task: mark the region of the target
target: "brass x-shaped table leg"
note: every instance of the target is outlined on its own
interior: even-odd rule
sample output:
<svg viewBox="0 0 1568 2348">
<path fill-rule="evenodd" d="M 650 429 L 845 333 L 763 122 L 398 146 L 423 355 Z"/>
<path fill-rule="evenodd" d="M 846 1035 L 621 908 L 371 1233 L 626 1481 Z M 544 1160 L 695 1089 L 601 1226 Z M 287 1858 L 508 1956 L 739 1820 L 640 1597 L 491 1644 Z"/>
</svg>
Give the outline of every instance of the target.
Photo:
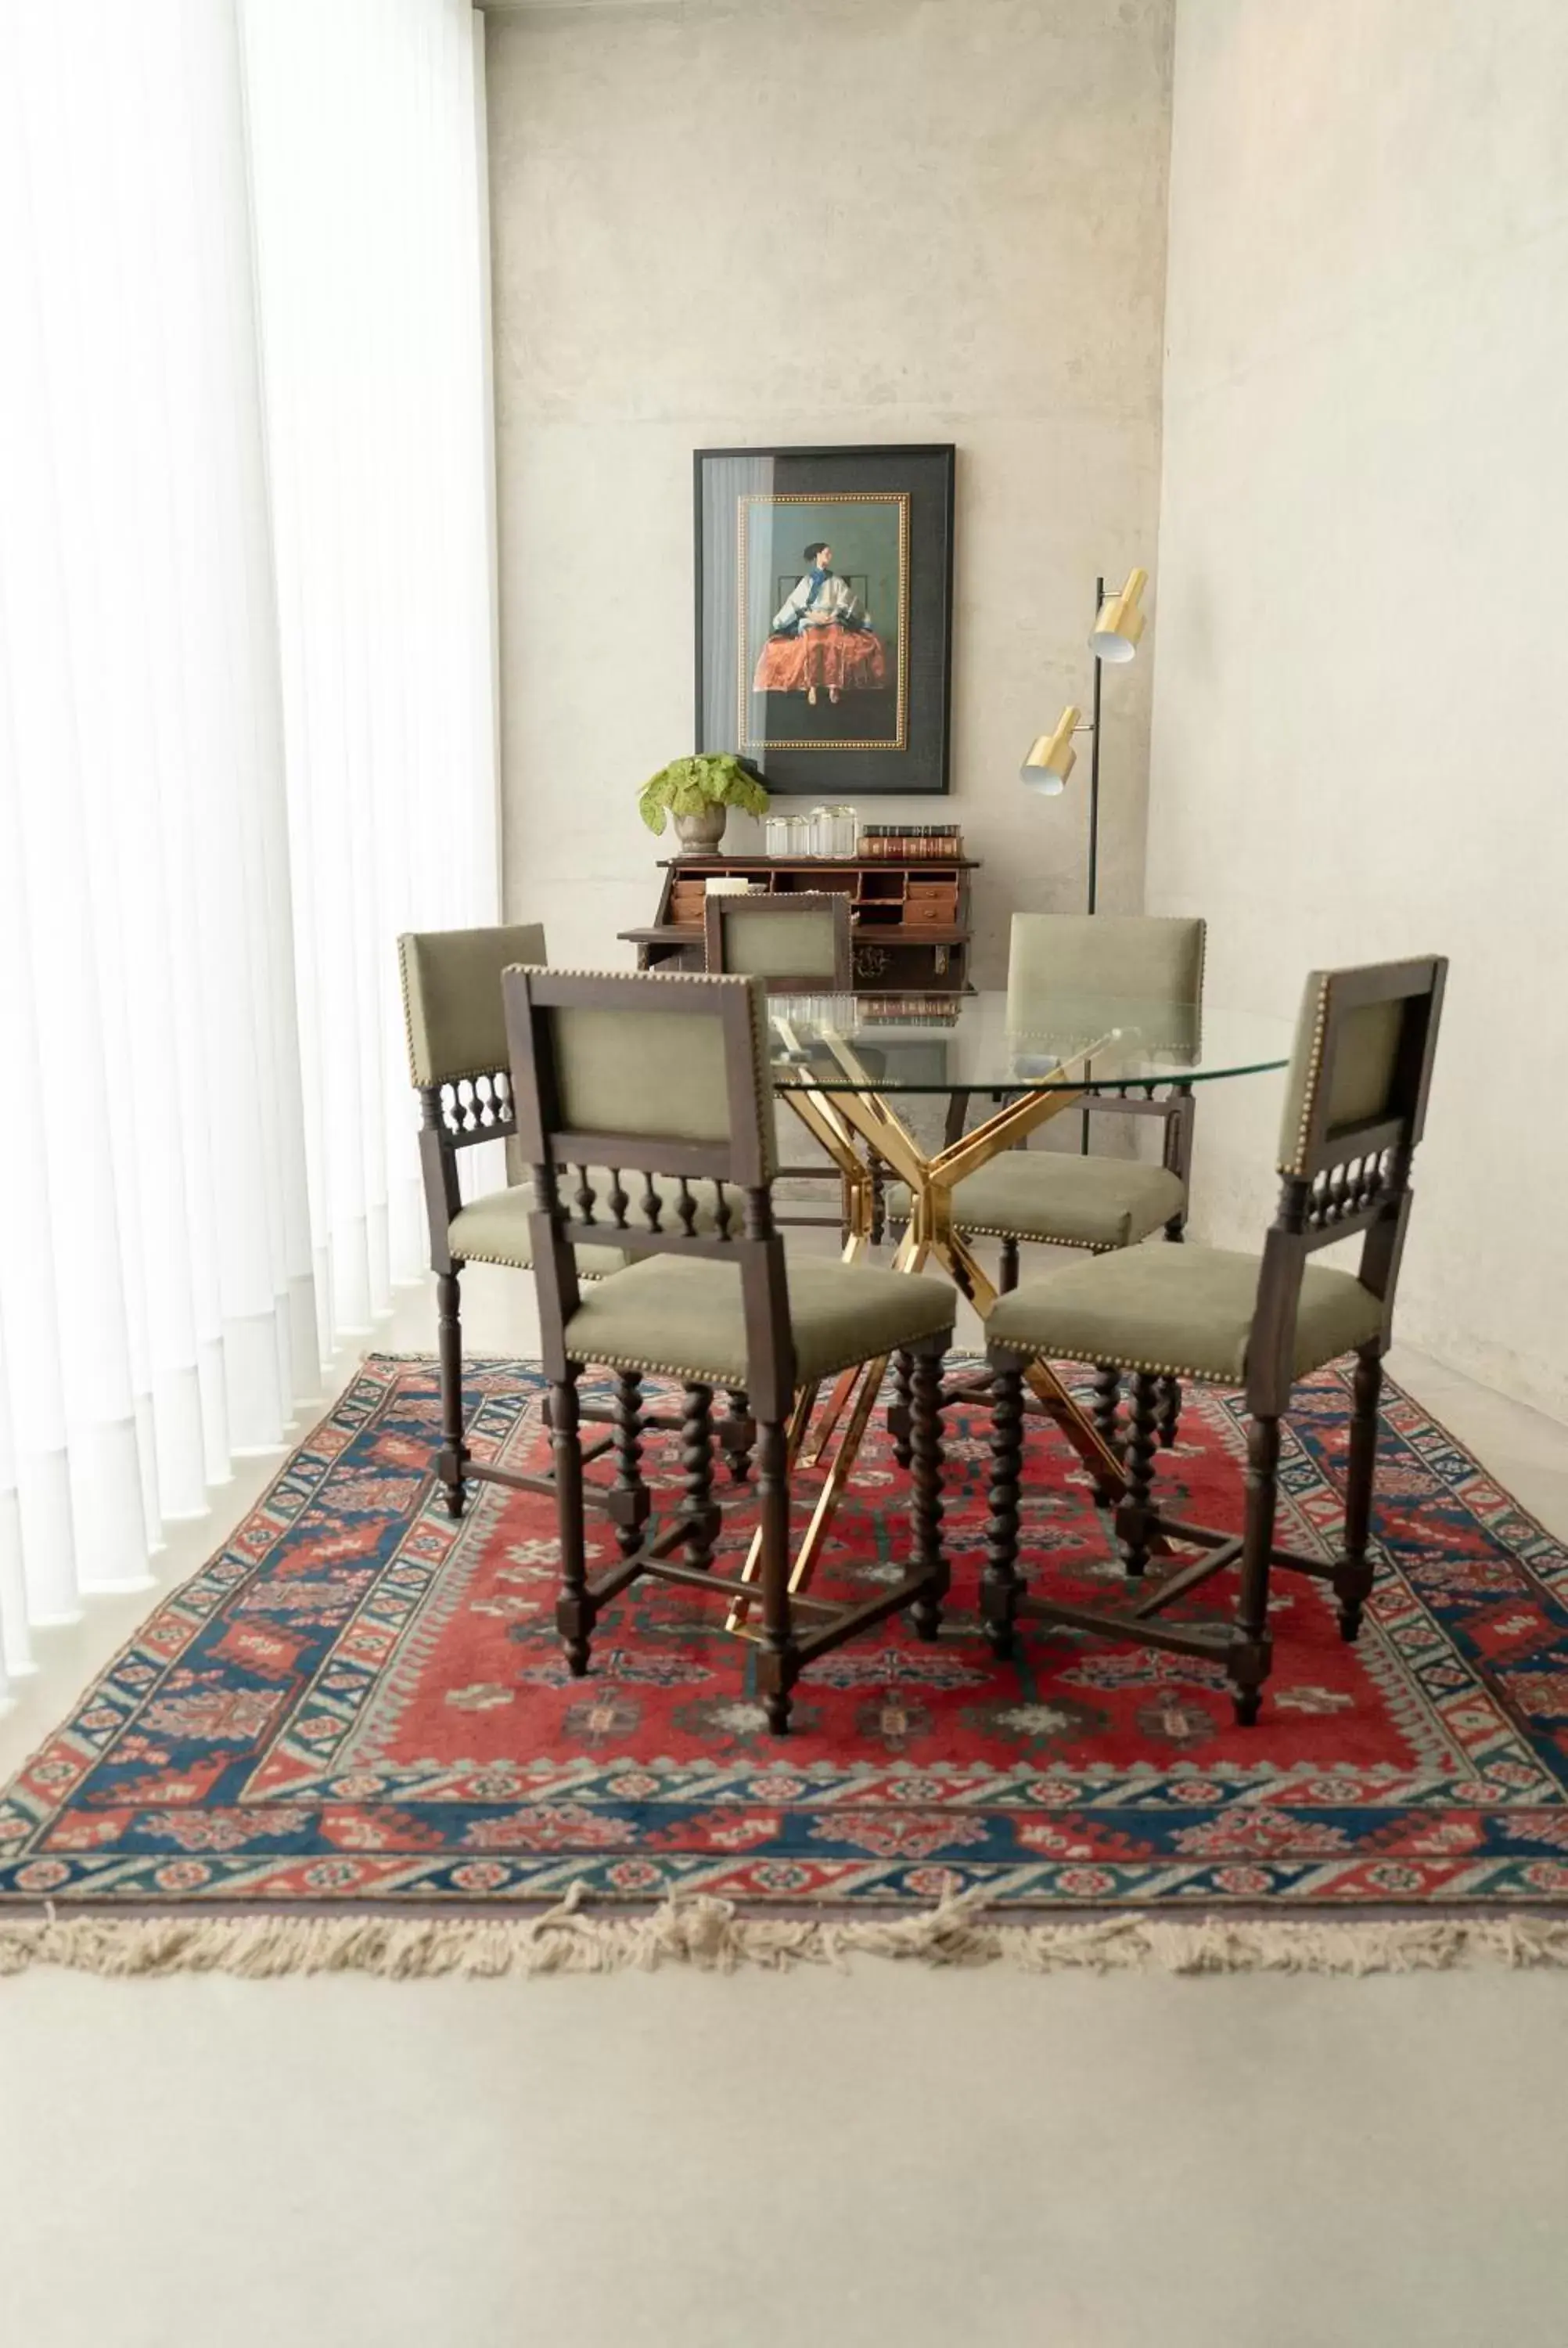
<svg viewBox="0 0 1568 2348">
<path fill-rule="evenodd" d="M 802 1085 L 780 1086 L 783 1097 L 828 1153 L 845 1179 L 850 1201 L 850 1232 L 843 1261 L 853 1263 L 865 1251 L 871 1225 L 871 1186 L 867 1165 L 856 1146 L 857 1138 L 907 1184 L 912 1196 L 912 1217 L 890 1268 L 910 1273 L 939 1262 L 983 1318 L 988 1317 L 999 1293 L 968 1245 L 952 1225 L 951 1200 L 954 1184 L 1086 1097 L 1066 1085 L 1023 1094 L 958 1141 L 927 1157 L 844 1039 L 828 1034 L 823 1039 L 844 1072 L 857 1080 L 854 1091 Z M 886 1355 L 841 1375 L 813 1426 L 819 1388 L 802 1388 L 790 1430 L 790 1464 L 804 1460 L 824 1467 L 824 1483 L 791 1569 L 791 1591 L 806 1588 L 859 1450 L 887 1367 Z M 1127 1487 L 1122 1462 L 1047 1361 L 1036 1360 L 1027 1373 L 1029 1385 L 1103 1489 L 1119 1498 Z M 753 1581 L 760 1565 L 760 1536 L 753 1540 L 741 1578 Z M 750 1602 L 741 1598 L 732 1607 L 726 1627 L 738 1632 L 745 1622 Z M 1080 1073 L 1093 1053 L 1079 1055 L 1064 1073 Z"/>
</svg>

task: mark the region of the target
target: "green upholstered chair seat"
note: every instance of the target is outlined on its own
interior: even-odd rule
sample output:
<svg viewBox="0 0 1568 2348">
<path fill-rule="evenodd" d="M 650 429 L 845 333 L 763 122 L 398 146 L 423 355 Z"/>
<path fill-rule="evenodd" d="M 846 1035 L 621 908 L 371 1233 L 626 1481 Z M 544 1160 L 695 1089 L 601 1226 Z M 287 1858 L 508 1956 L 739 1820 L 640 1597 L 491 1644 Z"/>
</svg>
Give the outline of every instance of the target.
<svg viewBox="0 0 1568 2348">
<path fill-rule="evenodd" d="M 535 1204 L 531 1182 L 483 1195 L 464 1207 L 447 1228 L 452 1254 L 464 1260 L 528 1270 L 534 1266 L 528 1221 Z M 603 1247 L 579 1247 L 576 1252 L 579 1276 L 599 1279 L 622 1270 L 630 1260 L 627 1252 L 609 1242 Z M 702 1232 L 715 1229 L 716 1191 L 712 1183 L 694 1182 L 690 1187 L 697 1207 L 696 1228 Z M 647 1228 L 640 1206 L 643 1177 L 623 1171 L 620 1183 L 632 1201 L 628 1216 L 636 1230 Z M 653 1186 L 664 1203 L 664 1228 L 677 1231 L 678 1184 L 657 1177 Z M 590 1169 L 590 1183 L 596 1193 L 595 1216 L 608 1219 L 609 1172 Z M 576 1173 L 562 1176 L 562 1196 L 569 1205 Z M 740 1202 L 731 1197 L 734 1228 L 739 1228 Z"/>
<path fill-rule="evenodd" d="M 577 1362 L 664 1373 L 695 1383 L 740 1386 L 746 1382 L 747 1364 L 741 1283 L 737 1269 L 689 1258 L 656 1257 L 643 1260 L 583 1299 L 565 1328 L 568 1354 Z M 952 1329 L 956 1302 L 955 1290 L 945 1281 L 835 1263 L 807 1264 L 791 1267 L 788 1282 L 797 1375 L 805 1384 Z"/>
<path fill-rule="evenodd" d="M 1184 1210 L 1184 1191 L 1179 1177 L 1164 1169 L 1121 1159 L 1042 1151 L 1016 1150 L 1002 1153 L 954 1186 L 953 1220 L 959 1231 L 1107 1251 L 1122 1248 L 1150 1235 Z M 908 1189 L 901 1184 L 888 1188 L 888 1212 L 900 1220 L 910 1212 Z"/>
<path fill-rule="evenodd" d="M 998 1301 L 987 1323 L 987 1341 L 1027 1353 L 1240 1385 L 1244 1384 L 1259 1274 L 1257 1257 L 1226 1251 L 1161 1244 L 1138 1247 L 1091 1260 L 1030 1281 Z M 1309 1265 L 1303 1275 L 1292 1374 L 1301 1376 L 1377 1336 L 1382 1325 L 1383 1303 L 1348 1272 Z"/>
</svg>

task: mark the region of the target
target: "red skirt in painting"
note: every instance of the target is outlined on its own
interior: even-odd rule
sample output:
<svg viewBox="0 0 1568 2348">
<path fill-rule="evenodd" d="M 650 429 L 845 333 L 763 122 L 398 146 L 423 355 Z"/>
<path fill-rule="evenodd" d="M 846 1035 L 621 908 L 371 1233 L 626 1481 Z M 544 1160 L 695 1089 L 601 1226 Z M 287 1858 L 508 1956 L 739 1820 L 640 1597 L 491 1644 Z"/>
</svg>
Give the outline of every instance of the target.
<svg viewBox="0 0 1568 2348">
<path fill-rule="evenodd" d="M 852 630 L 835 623 L 804 629 L 795 637 L 771 637 L 763 647 L 753 675 L 754 692 L 791 692 L 823 686 L 835 691 L 879 689 L 886 685 L 886 653 L 880 638 L 870 629 Z"/>
</svg>

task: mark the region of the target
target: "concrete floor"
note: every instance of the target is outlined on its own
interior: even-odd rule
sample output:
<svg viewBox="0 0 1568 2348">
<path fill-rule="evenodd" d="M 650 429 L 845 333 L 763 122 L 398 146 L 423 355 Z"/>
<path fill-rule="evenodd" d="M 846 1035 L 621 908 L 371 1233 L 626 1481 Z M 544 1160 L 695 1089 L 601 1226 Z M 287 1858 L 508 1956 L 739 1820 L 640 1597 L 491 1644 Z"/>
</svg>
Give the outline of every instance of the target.
<svg viewBox="0 0 1568 2348">
<path fill-rule="evenodd" d="M 1388 1980 L 1019 1976 L 998 1968 L 949 1974 L 862 1961 L 841 1974 L 717 1977 L 680 1972 L 495 1983 L 182 1980 L 128 1984 L 41 1972 L 0 1982 L 0 2340 L 21 2348 L 273 2348 L 278 2339 L 382 2348 L 629 2343 L 743 2348 L 791 2333 L 836 2348 L 1560 2348 L 1568 2336 L 1568 1977 L 1480 1971 Z M 1568 1431 L 1408 1352 L 1390 1366 L 1555 1531 L 1568 1535 Z M 0 1723 L 0 1774 L 35 1745 L 149 1606 L 147 1598 L 106 1605 L 42 1642 L 42 1668 Z M 526 1354 L 534 1344 L 529 1282 L 470 1274 L 472 1342 Z M 160 1563 L 165 1582 L 198 1565 L 274 1469 L 253 1462 L 201 1524 L 183 1528 Z M 411 1292 L 377 1346 L 427 1348 L 429 1299 Z"/>
</svg>

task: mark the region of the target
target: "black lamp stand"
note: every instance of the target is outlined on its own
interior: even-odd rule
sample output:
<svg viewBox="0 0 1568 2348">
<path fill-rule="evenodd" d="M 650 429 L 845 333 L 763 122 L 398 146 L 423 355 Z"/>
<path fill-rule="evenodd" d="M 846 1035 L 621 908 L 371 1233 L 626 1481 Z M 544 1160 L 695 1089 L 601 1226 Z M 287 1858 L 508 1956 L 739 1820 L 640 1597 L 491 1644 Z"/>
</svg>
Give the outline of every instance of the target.
<svg viewBox="0 0 1568 2348">
<path fill-rule="evenodd" d="M 1090 819 L 1088 864 L 1087 911 L 1091 915 L 1097 911 L 1097 887 L 1102 661 L 1097 651 L 1093 652 Z M 1104 600 L 1105 581 L 1102 576 L 1097 579 L 1094 615 L 1096 628 Z"/>
</svg>

